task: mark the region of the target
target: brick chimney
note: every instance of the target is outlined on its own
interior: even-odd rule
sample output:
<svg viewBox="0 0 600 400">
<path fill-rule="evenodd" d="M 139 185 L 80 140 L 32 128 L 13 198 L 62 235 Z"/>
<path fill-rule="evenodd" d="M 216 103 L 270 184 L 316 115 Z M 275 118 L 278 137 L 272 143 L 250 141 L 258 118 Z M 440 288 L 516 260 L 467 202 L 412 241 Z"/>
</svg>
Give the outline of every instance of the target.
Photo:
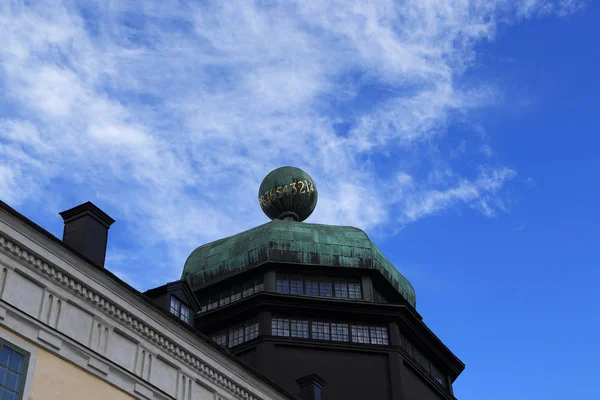
<svg viewBox="0 0 600 400">
<path fill-rule="evenodd" d="M 111 224 L 115 222 L 112 218 L 92 203 L 89 201 L 80 205 L 65 211 L 59 213 L 64 221 L 64 225 L 63 242 L 89 260 L 101 267 L 104 267 L 107 246 L 108 232 Z"/>
<path fill-rule="evenodd" d="M 297 379 L 296 381 L 300 387 L 299 397 L 304 400 L 322 400 L 322 393 L 324 386 L 326 382 L 316 374 L 310 374 L 310 375 Z"/>
</svg>

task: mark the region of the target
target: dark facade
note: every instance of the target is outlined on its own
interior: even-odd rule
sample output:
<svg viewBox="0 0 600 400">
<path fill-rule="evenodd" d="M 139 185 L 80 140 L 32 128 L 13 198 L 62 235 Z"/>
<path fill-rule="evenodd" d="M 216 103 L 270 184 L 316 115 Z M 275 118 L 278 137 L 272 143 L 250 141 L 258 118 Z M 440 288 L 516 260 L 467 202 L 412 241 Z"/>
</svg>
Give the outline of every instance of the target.
<svg viewBox="0 0 600 400">
<path fill-rule="evenodd" d="M 286 390 L 305 400 L 369 399 L 378 400 L 421 400 L 454 399 L 452 384 L 464 368 L 464 364 L 429 330 L 416 310 L 416 294 L 411 284 L 382 253 L 363 231 L 358 228 L 304 223 L 316 205 L 318 194 L 312 178 L 303 171 L 293 167 L 281 167 L 269 173 L 260 186 L 258 197 L 262 209 L 272 221 L 239 234 L 200 246 L 191 253 L 184 266 L 182 280 L 145 293 L 182 321 L 190 324 Z"/>
<path fill-rule="evenodd" d="M 194 279 L 188 275 L 186 280 L 164 286 L 153 294 L 167 308 L 171 295 L 197 311 L 191 323 L 200 331 L 287 390 L 309 399 L 316 399 L 319 392 L 324 400 L 347 399 L 390 399 L 415 400 L 454 399 L 452 384 L 464 368 L 464 364 L 427 328 L 419 314 L 385 272 L 385 268 L 375 268 L 367 262 L 345 266 L 319 265 L 299 261 L 307 258 L 301 255 L 293 262 L 264 261 L 253 266 L 248 255 L 240 265 L 231 265 L 230 260 L 239 252 L 253 253 L 248 240 L 242 240 L 243 246 L 237 243 L 233 238 L 227 258 L 221 258 L 221 264 L 230 263 L 230 270 L 221 267 L 212 275 L 204 274 L 202 279 Z M 316 377 L 320 383 L 313 381 L 313 389 L 303 392 L 299 380 L 308 376 Z M 299 227 L 312 229 L 310 224 L 291 221 L 271 221 L 276 224 L 288 224 L 292 231 Z M 195 250 L 211 257 L 217 253 L 210 244 Z M 182 282 L 192 282 L 191 290 L 183 290 Z M 293 248 L 282 242 L 278 244 L 295 253 Z M 332 241 L 321 235 L 318 240 Z M 222 248 L 224 241 L 215 242 Z M 270 248 L 279 247 L 271 242 Z"/>
</svg>

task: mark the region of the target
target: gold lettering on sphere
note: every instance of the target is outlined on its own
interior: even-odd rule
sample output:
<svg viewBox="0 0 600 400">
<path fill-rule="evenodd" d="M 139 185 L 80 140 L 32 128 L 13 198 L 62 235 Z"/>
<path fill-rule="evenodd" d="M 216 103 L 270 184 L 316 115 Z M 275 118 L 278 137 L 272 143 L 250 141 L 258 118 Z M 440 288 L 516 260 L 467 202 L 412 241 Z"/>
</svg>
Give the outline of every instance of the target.
<svg viewBox="0 0 600 400">
<path fill-rule="evenodd" d="M 296 196 L 309 194 L 317 191 L 312 181 L 308 180 L 299 180 L 296 182 L 292 182 L 284 186 L 279 186 L 266 192 L 259 197 L 258 200 L 261 206 L 265 208 L 269 206 L 273 202 L 281 198 L 289 196 L 295 197 Z"/>
</svg>

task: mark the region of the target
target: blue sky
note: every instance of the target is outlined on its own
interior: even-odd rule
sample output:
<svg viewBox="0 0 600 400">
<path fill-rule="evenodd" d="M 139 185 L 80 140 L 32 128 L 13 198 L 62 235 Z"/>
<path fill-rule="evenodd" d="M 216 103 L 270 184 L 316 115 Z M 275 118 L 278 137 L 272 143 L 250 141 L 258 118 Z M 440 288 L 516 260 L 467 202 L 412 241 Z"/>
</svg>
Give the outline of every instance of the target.
<svg viewBox="0 0 600 400">
<path fill-rule="evenodd" d="M 319 205 L 307 222 L 350 225 L 365 229 L 416 289 L 418 310 L 435 333 L 468 365 L 454 387 L 460 400 L 596 398 L 600 396 L 597 361 L 600 356 L 598 310 L 598 195 L 600 100 L 599 6 L 590 1 L 459 1 L 441 0 L 305 2 L 95 1 L 9 1 L 0 3 L 0 198 L 60 238 L 63 223 L 56 213 L 90 199 L 117 220 L 110 231 L 107 267 L 135 287 L 144 290 L 178 278 L 187 255 L 199 245 L 267 222 L 256 201 L 258 186 L 267 172 L 281 165 L 296 165 L 310 173 L 319 189 Z"/>
</svg>

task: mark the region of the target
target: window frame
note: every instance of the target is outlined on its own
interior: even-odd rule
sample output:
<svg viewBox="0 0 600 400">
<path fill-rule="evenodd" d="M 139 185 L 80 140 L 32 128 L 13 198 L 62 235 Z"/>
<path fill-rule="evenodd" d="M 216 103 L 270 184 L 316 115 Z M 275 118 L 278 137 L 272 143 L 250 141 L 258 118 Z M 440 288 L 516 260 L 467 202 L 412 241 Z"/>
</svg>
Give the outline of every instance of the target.
<svg viewBox="0 0 600 400">
<path fill-rule="evenodd" d="M 25 394 L 29 391 L 27 385 L 29 380 L 31 382 L 31 376 L 32 368 L 30 371 L 30 366 L 32 359 L 32 353 L 9 341 L 3 338 L 0 338 L 0 354 L 4 347 L 8 348 L 14 353 L 19 354 L 23 356 L 23 360 L 21 368 L 20 376 L 20 380 L 18 388 L 16 392 L 16 400 L 22 400 L 25 398 Z M 3 389 L 7 389 L 13 391 L 3 384 L 0 387 Z M 16 371 L 11 369 L 9 365 L 6 365 L 7 372 L 11 370 Z"/>
<path fill-rule="evenodd" d="M 181 300 L 173 294 L 171 293 L 169 303 L 169 309 L 170 313 L 186 324 L 191 325 L 192 317 L 192 311 L 190 306 L 186 303 Z M 177 306 L 177 313 L 173 312 L 174 308 L 173 309 L 173 304 L 174 300 Z M 182 312 L 182 308 L 186 308 L 187 314 L 184 319 L 184 315 Z"/>
</svg>

